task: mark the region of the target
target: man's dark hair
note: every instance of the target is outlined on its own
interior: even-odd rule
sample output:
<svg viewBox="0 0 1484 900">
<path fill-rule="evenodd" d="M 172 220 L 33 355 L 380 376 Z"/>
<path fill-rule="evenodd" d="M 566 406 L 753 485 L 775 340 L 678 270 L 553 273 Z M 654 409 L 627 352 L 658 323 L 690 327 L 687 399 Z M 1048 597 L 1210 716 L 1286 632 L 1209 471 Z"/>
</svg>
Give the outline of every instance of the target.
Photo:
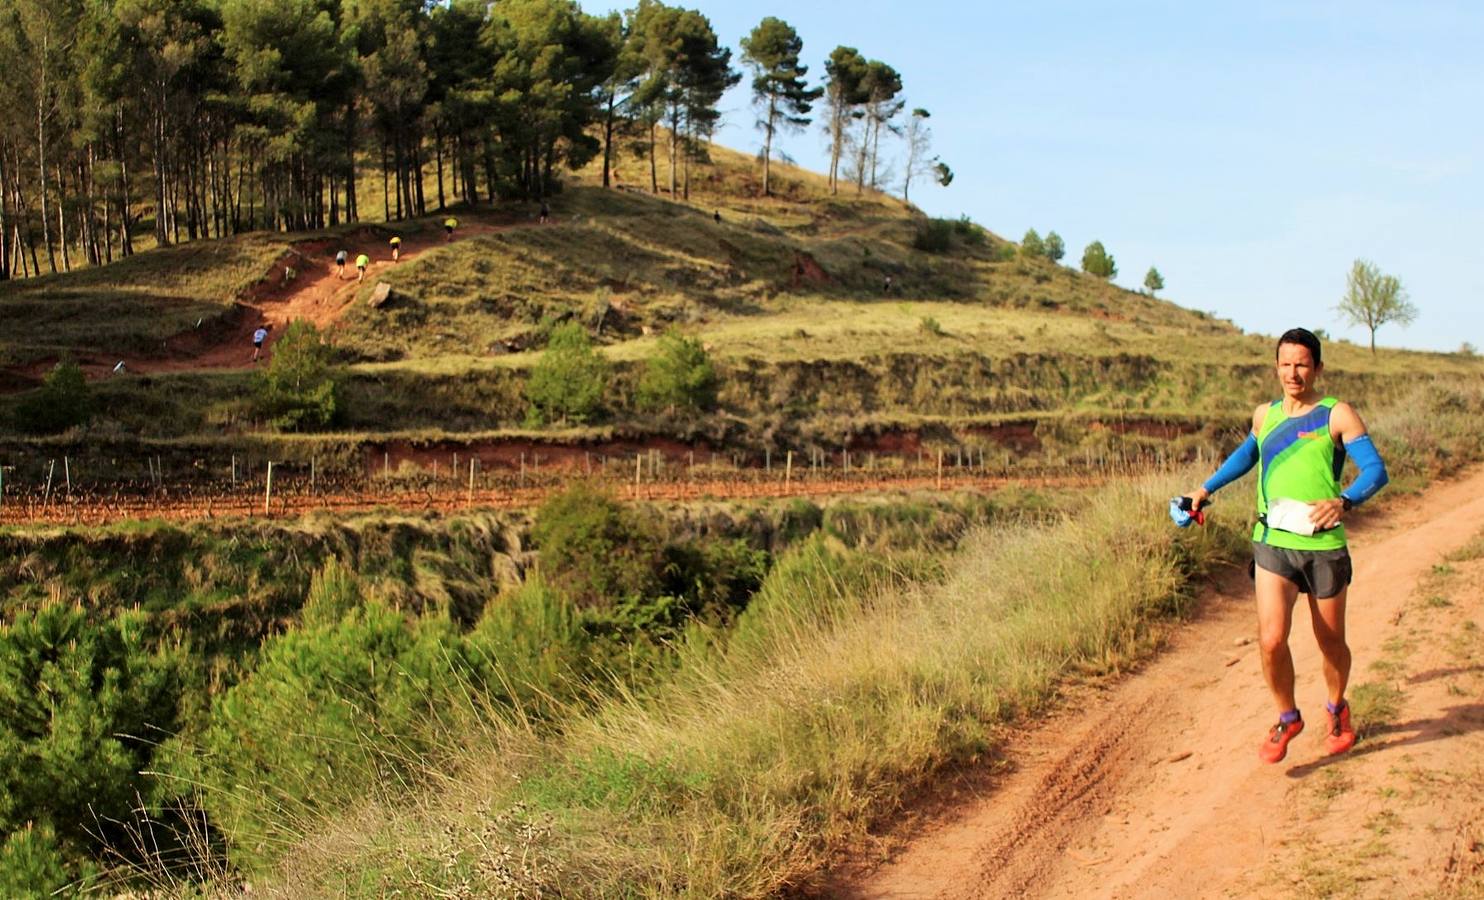
<svg viewBox="0 0 1484 900">
<path fill-rule="evenodd" d="M 1304 328 L 1294 328 L 1285 332 L 1279 339 L 1275 355 L 1283 344 L 1294 344 L 1306 347 L 1310 352 L 1312 360 L 1316 366 L 1322 365 L 1322 357 L 1320 340 L 1313 332 Z"/>
</svg>

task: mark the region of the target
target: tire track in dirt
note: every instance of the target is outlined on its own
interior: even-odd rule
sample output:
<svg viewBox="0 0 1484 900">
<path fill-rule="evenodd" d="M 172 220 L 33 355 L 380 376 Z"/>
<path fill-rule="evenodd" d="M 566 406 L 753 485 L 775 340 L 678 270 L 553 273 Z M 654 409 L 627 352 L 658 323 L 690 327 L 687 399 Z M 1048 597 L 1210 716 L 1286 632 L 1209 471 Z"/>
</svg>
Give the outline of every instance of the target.
<svg viewBox="0 0 1484 900">
<path fill-rule="evenodd" d="M 1285 895 L 1293 889 L 1250 881 L 1282 847 L 1312 860 L 1311 826 L 1294 792 L 1321 770 L 1372 763 L 1384 770 L 1408 759 L 1414 742 L 1473 741 L 1484 727 L 1457 718 L 1484 705 L 1477 702 L 1422 710 L 1408 728 L 1417 734 L 1396 741 L 1372 736 L 1345 757 L 1322 756 L 1323 690 L 1319 656 L 1308 627 L 1306 605 L 1298 604 L 1292 641 L 1301 706 L 1309 710 L 1310 726 L 1280 765 L 1262 766 L 1254 752 L 1273 715 L 1254 642 L 1255 620 L 1248 581 L 1227 579 L 1205 598 L 1194 620 L 1174 633 L 1167 649 L 1139 673 L 1108 687 L 1074 689 L 1062 710 L 1014 734 L 999 769 L 959 776 L 966 789 L 940 809 L 908 811 L 899 830 L 882 838 L 874 856 L 892 857 L 878 866 L 863 858 L 846 862 L 827 877 L 821 895 L 855 898 L 1158 897 Z M 1394 504 L 1385 514 L 1357 522 L 1351 532 L 1357 572 L 1349 603 L 1348 634 L 1355 660 L 1352 685 L 1365 681 L 1368 665 L 1385 656 L 1418 582 L 1442 557 L 1484 529 L 1484 468 Z M 1402 867 L 1426 876 L 1414 889 L 1425 892 L 1447 884 L 1446 861 L 1456 868 L 1480 865 L 1479 838 L 1466 822 L 1452 854 L 1401 860 Z M 1467 592 L 1466 615 L 1484 616 L 1484 591 Z M 1473 744 L 1456 744 L 1453 753 L 1474 753 Z M 1339 825 L 1359 832 L 1358 822 Z"/>
</svg>

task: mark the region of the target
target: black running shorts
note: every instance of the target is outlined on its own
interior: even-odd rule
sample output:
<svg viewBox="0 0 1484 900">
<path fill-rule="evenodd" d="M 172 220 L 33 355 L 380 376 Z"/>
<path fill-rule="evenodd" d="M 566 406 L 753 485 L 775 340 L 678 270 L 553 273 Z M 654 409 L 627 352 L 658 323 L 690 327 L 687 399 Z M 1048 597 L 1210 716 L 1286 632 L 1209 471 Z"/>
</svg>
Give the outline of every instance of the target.
<svg viewBox="0 0 1484 900">
<path fill-rule="evenodd" d="M 1253 542 L 1254 565 L 1295 583 L 1301 591 L 1316 599 L 1334 598 L 1352 581 L 1352 561 L 1347 549 L 1308 551 L 1273 547 L 1262 543 Z"/>
</svg>

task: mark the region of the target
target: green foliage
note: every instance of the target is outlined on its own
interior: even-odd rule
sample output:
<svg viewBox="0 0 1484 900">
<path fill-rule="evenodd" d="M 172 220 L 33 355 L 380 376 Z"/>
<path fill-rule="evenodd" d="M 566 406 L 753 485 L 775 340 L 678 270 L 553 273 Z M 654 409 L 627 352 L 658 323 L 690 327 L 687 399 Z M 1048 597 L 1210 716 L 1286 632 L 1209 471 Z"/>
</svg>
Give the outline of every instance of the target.
<svg viewBox="0 0 1484 900">
<path fill-rule="evenodd" d="M 708 411 L 715 406 L 718 382 L 717 374 L 701 341 L 672 329 L 664 334 L 658 342 L 655 353 L 648 359 L 638 387 L 637 401 L 642 408 L 653 410 L 663 409 L 696 412 Z"/>
<path fill-rule="evenodd" d="M 770 164 L 773 142 L 779 129 L 799 130 L 807 126 L 812 105 L 823 93 L 822 88 L 808 88 L 805 79 L 808 67 L 800 64 L 802 42 L 793 28 L 780 19 L 770 16 L 764 18 L 756 28 L 741 41 L 742 60 L 754 73 L 752 88 L 754 103 L 762 113 L 757 125 L 765 134 L 763 194 L 770 194 Z"/>
<path fill-rule="evenodd" d="M 18 859 L 34 859 L 41 844 L 52 841 L 77 851 L 97 847 L 99 834 L 111 830 L 107 823 L 127 820 L 138 796 L 149 791 L 141 770 L 146 769 L 156 742 L 176 728 L 180 670 L 179 653 L 150 651 L 143 635 L 144 616 L 135 612 L 93 623 L 79 607 L 53 603 L 34 611 L 20 610 L 10 624 L 0 628 L 0 832 L 13 832 L 34 821 L 51 829 L 5 851 Z"/>
<path fill-rule="evenodd" d="M 310 322 L 299 320 L 289 324 L 284 334 L 274 345 L 270 363 L 257 382 L 257 399 L 260 410 L 276 428 L 294 431 L 325 426 L 331 423 L 335 415 L 337 386 L 332 367 L 332 348 L 324 342 L 318 329 Z"/>
<path fill-rule="evenodd" d="M 610 370 L 608 363 L 596 350 L 582 325 L 573 322 L 567 322 L 553 329 L 546 349 L 532 371 L 526 387 L 526 395 L 529 405 L 527 420 L 533 424 L 552 422 L 586 422 L 598 412 Z"/>
<path fill-rule="evenodd" d="M 1082 260 L 1082 270 L 1098 277 L 1110 280 L 1117 275 L 1117 269 L 1114 257 L 1108 253 L 1100 241 L 1094 241 L 1085 248 Z"/>
<path fill-rule="evenodd" d="M 330 626 L 341 621 L 361 603 L 360 582 L 354 571 L 337 557 L 327 558 L 312 579 L 301 610 L 301 625 L 306 628 Z"/>
<path fill-rule="evenodd" d="M 950 186 L 954 178 L 954 174 L 950 167 L 944 162 L 940 160 L 935 160 L 932 167 L 933 176 L 936 183 L 943 187 Z"/>
<path fill-rule="evenodd" d="M 11 830 L 0 844 L 0 896 L 17 900 L 37 900 L 57 896 L 64 896 L 92 871 L 87 863 L 76 865 L 70 862 L 59 843 L 54 829 L 48 824 L 38 825 L 28 822 L 25 826 Z"/>
<path fill-rule="evenodd" d="M 1045 257 L 1053 262 L 1058 262 L 1065 256 L 1065 247 L 1064 242 L 1060 235 L 1054 231 L 1049 231 L 1044 239 Z"/>
<path fill-rule="evenodd" d="M 926 221 L 918 226 L 913 242 L 914 249 L 925 252 L 934 253 L 945 253 L 951 248 L 953 236 L 955 232 L 955 223 L 951 220 L 934 218 Z"/>
<path fill-rule="evenodd" d="M 647 597 L 657 592 L 661 558 L 661 540 L 648 520 L 599 488 L 582 482 L 547 500 L 537 512 L 532 535 L 538 549 L 543 580 L 562 591 L 581 607 L 610 607 L 622 600 Z"/>
<path fill-rule="evenodd" d="M 1370 352 L 1375 353 L 1375 333 L 1380 326 L 1392 322 L 1405 326 L 1415 320 L 1419 310 L 1409 301 L 1406 291 L 1397 277 L 1384 274 L 1371 262 L 1361 259 L 1356 259 L 1348 276 L 1346 293 L 1336 308 L 1349 324 L 1366 327 L 1370 332 Z"/>
<path fill-rule="evenodd" d="M 367 801 L 380 785 L 412 785 L 423 773 L 423 764 L 440 752 L 432 724 L 452 693 L 468 681 L 473 667 L 456 632 L 446 619 L 426 617 L 409 624 L 399 612 L 371 601 L 346 614 L 340 621 L 293 630 L 264 643 L 256 671 L 219 698 L 197 746 L 178 745 L 172 769 L 202 791 L 201 802 L 230 840 L 232 856 L 240 862 L 255 863 L 272 859 L 307 826 L 309 818 Z"/>
<path fill-rule="evenodd" d="M 81 367 L 73 361 L 61 361 L 45 377 L 41 388 L 18 405 L 15 413 L 18 426 L 24 431 L 37 434 L 52 434 L 87 423 L 94 415 L 95 403 Z"/>
<path fill-rule="evenodd" d="M 1146 275 L 1144 281 L 1144 286 L 1151 296 L 1166 286 L 1161 275 L 1155 267 L 1151 266 Z"/>
<path fill-rule="evenodd" d="M 924 316 L 920 322 L 920 329 L 925 333 L 937 336 L 943 336 L 945 333 L 940 323 L 934 318 L 930 316 Z"/>
<path fill-rule="evenodd" d="M 1029 228 L 1023 237 L 1020 246 L 1021 255 L 1031 258 L 1046 257 L 1046 247 L 1041 237 L 1034 228 Z"/>
</svg>

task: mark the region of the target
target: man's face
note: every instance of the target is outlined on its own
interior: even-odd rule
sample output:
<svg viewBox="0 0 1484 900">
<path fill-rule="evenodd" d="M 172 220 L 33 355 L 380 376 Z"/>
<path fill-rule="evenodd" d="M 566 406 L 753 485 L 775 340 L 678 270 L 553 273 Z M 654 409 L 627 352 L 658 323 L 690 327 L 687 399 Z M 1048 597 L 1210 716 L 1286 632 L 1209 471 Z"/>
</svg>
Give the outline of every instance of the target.
<svg viewBox="0 0 1484 900">
<path fill-rule="evenodd" d="M 1298 398 L 1308 393 L 1313 387 L 1322 368 L 1315 365 L 1310 350 L 1301 344 L 1284 343 L 1278 347 L 1276 370 L 1285 395 L 1294 398 Z"/>
</svg>

